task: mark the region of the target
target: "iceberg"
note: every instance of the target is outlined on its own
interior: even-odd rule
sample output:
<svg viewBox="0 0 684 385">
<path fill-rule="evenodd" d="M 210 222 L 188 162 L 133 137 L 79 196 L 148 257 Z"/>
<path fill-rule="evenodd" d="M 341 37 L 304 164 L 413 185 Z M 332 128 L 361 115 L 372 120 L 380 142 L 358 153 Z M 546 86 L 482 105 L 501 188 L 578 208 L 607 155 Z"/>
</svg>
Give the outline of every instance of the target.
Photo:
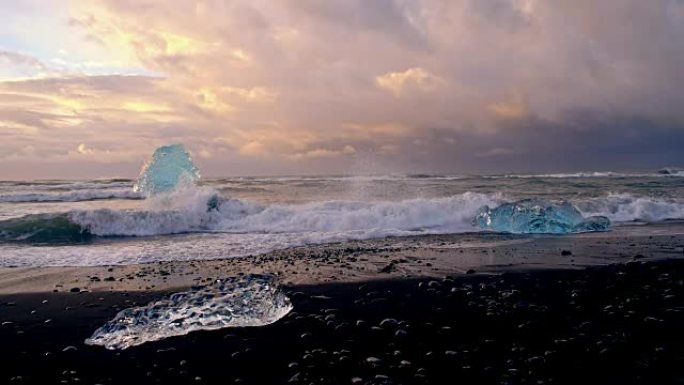
<svg viewBox="0 0 684 385">
<path fill-rule="evenodd" d="M 156 149 L 151 158 L 142 169 L 134 189 L 145 196 L 150 197 L 160 193 L 169 192 L 175 190 L 178 185 L 183 183 L 191 185 L 195 183 L 200 177 L 199 170 L 193 163 L 190 155 L 181 144 L 175 144 L 160 147 Z"/>
<path fill-rule="evenodd" d="M 125 349 L 151 341 L 155 341 L 170 337 L 184 335 L 196 330 L 213 330 L 230 327 L 264 326 L 275 322 L 291 311 L 292 307 L 290 300 L 278 287 L 276 277 L 269 275 L 251 274 L 243 276 L 217 280 L 214 284 L 189 291 L 172 294 L 145 306 L 130 308 L 121 311 L 110 321 L 95 331 L 91 337 L 85 340 L 85 344 L 104 346 L 108 350 Z"/>
<path fill-rule="evenodd" d="M 606 231 L 610 229 L 610 220 L 603 216 L 593 216 L 585 218 L 577 208 L 568 202 L 553 203 L 548 201 L 537 199 L 528 199 L 511 203 L 505 203 L 493 209 L 487 206 L 482 207 L 474 220 L 474 225 L 484 229 L 514 233 L 536 233 L 559 234 L 601 231 Z"/>
</svg>

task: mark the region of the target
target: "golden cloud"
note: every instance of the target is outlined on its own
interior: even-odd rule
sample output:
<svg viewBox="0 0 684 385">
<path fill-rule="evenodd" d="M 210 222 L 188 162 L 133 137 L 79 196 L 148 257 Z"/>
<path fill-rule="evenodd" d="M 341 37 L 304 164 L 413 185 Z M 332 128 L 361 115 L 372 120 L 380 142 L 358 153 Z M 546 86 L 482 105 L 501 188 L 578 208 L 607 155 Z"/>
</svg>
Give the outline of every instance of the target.
<svg viewBox="0 0 684 385">
<path fill-rule="evenodd" d="M 351 155 L 356 153 L 356 149 L 350 145 L 345 145 L 343 148 L 335 150 L 333 149 L 328 149 L 318 148 L 303 152 L 296 153 L 288 156 L 289 159 L 296 160 L 304 160 L 320 158 L 333 158 L 342 156 L 347 155 Z"/>
<path fill-rule="evenodd" d="M 407 89 L 416 89 L 425 92 L 433 90 L 443 80 L 420 67 L 415 67 L 402 72 L 390 72 L 376 77 L 375 80 L 377 86 L 393 93 L 396 97 L 400 97 Z"/>
<path fill-rule="evenodd" d="M 502 119 L 521 119 L 526 117 L 530 114 L 528 105 L 524 97 L 517 95 L 508 100 L 493 103 L 488 106 L 489 111 L 497 118 Z"/>
</svg>

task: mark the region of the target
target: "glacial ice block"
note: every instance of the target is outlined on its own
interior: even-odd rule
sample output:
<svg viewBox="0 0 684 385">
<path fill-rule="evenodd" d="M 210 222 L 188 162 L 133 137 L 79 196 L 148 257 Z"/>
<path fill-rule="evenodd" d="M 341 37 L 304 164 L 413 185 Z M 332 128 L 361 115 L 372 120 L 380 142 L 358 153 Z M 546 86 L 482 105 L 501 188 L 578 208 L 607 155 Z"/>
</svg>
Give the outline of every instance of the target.
<svg viewBox="0 0 684 385">
<path fill-rule="evenodd" d="M 155 195 L 159 193 L 172 191 L 181 183 L 187 183 L 194 184 L 200 177 L 199 170 L 193 163 L 189 153 L 179 144 L 173 144 L 157 148 L 151 158 L 142 169 L 134 190 L 141 193 L 147 197 Z"/>
<path fill-rule="evenodd" d="M 168 337 L 184 335 L 196 330 L 212 330 L 230 327 L 264 326 L 273 323 L 286 315 L 292 308 L 291 301 L 278 289 L 276 277 L 268 275 L 247 275 L 240 277 L 234 277 L 217 281 L 211 285 L 185 292 L 176 293 L 141 307 L 128 308 L 120 312 L 110 321 L 95 331 L 93 335 L 84 342 L 89 345 L 101 345 L 110 350 L 123 349 Z"/>
<path fill-rule="evenodd" d="M 487 206 L 483 207 L 474 219 L 474 225 L 490 230 L 514 233 L 537 233 L 560 234 L 597 231 L 605 231 L 610 229 L 610 222 L 608 218 L 601 216 L 593 216 L 584 218 L 578 209 L 568 202 L 554 203 L 543 200 L 529 199 L 511 203 L 505 203 L 493 209 Z"/>
</svg>

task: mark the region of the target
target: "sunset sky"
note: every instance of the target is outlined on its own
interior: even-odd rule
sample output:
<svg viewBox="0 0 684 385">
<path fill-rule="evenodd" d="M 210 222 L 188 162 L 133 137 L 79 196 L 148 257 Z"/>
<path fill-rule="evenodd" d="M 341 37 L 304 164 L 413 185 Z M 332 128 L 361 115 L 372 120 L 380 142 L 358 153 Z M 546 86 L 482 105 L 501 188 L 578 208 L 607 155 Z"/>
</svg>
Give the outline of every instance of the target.
<svg viewBox="0 0 684 385">
<path fill-rule="evenodd" d="M 190 150 L 205 175 L 347 174 L 416 172 L 457 173 L 604 170 L 645 170 L 684 165 L 684 0 L 250 0 L 163 1 L 137 0 L 16 0 L 0 2 L 0 179 L 136 177 L 142 163 L 158 145 L 181 142 Z"/>
</svg>

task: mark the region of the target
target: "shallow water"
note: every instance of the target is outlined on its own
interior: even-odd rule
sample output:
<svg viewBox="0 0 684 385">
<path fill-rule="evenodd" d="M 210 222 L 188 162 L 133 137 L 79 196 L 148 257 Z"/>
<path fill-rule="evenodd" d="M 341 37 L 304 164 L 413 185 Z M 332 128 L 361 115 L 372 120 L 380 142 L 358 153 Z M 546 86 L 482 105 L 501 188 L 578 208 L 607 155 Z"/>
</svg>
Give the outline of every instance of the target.
<svg viewBox="0 0 684 385">
<path fill-rule="evenodd" d="M 0 182 L 0 220 L 47 214 L 64 215 L 96 236 L 87 242 L 51 244 L 0 243 L 0 265 L 84 265 L 125 264 L 169 260 L 211 259 L 250 255 L 300 245 L 391 236 L 455 233 L 477 231 L 471 222 L 480 207 L 531 198 L 571 201 L 585 215 L 605 215 L 618 226 L 635 221 L 655 222 L 684 218 L 684 177 L 652 174 L 587 173 L 583 174 L 465 176 L 421 175 L 286 177 L 240 177 L 203 180 L 197 189 L 188 189 L 158 198 L 145 200 L 133 191 L 134 180 Z M 225 200 L 218 211 L 208 211 L 206 204 L 208 198 L 217 192 Z"/>
</svg>

